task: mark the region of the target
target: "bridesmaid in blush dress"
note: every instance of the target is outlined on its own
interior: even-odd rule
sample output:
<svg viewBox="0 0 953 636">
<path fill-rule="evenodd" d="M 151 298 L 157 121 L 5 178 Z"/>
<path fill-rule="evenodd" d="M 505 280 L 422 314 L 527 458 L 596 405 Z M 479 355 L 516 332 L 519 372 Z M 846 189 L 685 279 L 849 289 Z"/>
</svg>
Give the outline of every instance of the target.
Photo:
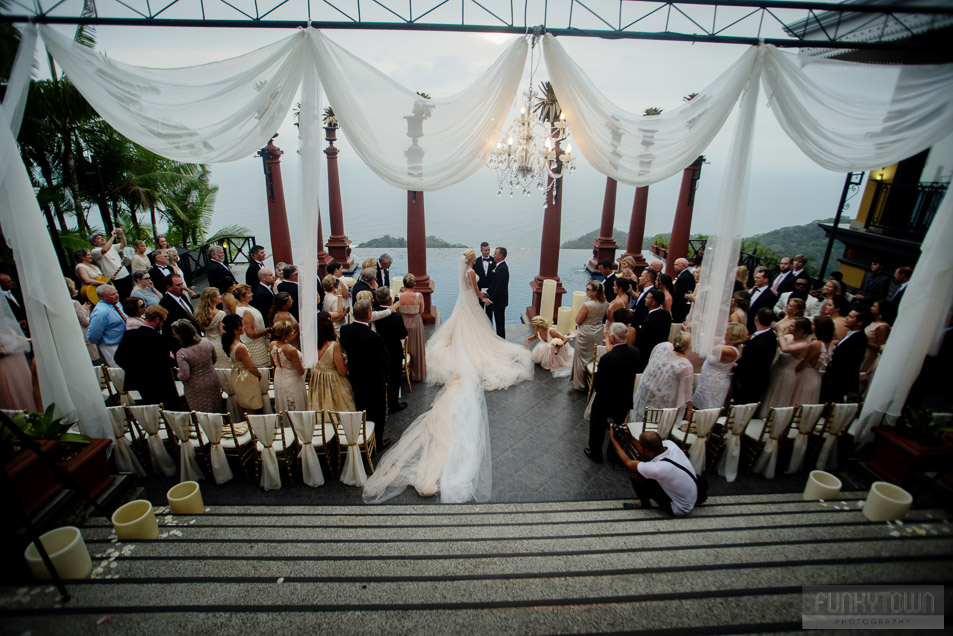
<svg viewBox="0 0 953 636">
<path fill-rule="evenodd" d="M 407 346 L 411 359 L 410 375 L 413 381 L 418 382 L 426 380 L 426 360 L 424 327 L 421 315 L 423 308 L 423 299 L 420 293 L 414 291 L 416 277 L 411 273 L 404 275 L 403 284 L 405 289 L 399 294 L 399 301 L 397 305 L 397 310 L 402 317 L 407 333 Z"/>
<path fill-rule="evenodd" d="M 808 337 L 813 331 L 811 323 L 808 319 L 801 317 L 794 319 L 788 326 L 785 333 L 778 334 L 778 341 L 779 353 L 771 369 L 769 386 L 757 416 L 762 419 L 766 418 L 771 407 L 787 407 L 793 405 L 792 398 L 796 375 L 795 369 L 805 354 L 809 344 Z"/>
<path fill-rule="evenodd" d="M 825 315 L 819 315 L 813 319 L 814 338 L 810 343 L 803 358 L 797 365 L 795 382 L 791 400 L 793 405 L 800 404 L 817 404 L 820 394 L 822 374 L 830 358 L 831 342 L 834 335 L 834 324 L 830 317 Z"/>
<path fill-rule="evenodd" d="M 554 378 L 566 377 L 570 375 L 574 353 L 573 348 L 566 341 L 566 337 L 558 331 L 550 326 L 549 322 L 540 316 L 532 317 L 531 324 L 534 330 L 534 335 L 529 337 L 525 340 L 525 344 L 528 348 L 531 341 L 536 339 L 540 341 L 532 351 L 533 361 L 539 364 L 544 369 L 550 371 Z"/>
<path fill-rule="evenodd" d="M 307 392 L 304 376 L 305 370 L 303 366 L 301 353 L 291 344 L 298 337 L 298 331 L 295 325 L 289 321 L 279 321 L 274 324 L 273 328 L 276 341 L 271 344 L 270 354 L 274 368 L 275 410 L 280 411 L 299 411 L 308 409 Z"/>
</svg>

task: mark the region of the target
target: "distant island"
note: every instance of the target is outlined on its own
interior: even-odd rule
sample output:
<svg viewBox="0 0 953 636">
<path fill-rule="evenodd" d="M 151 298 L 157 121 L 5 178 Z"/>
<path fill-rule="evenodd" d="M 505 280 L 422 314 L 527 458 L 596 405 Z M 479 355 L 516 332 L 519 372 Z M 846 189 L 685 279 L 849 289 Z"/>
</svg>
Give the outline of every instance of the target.
<svg viewBox="0 0 953 636">
<path fill-rule="evenodd" d="M 363 242 L 356 247 L 361 248 L 407 248 L 407 242 L 404 237 L 395 237 L 385 234 L 384 236 Z M 426 237 L 426 247 L 431 248 L 465 248 L 469 246 L 462 244 L 450 243 L 433 235 Z"/>
<path fill-rule="evenodd" d="M 770 263 L 776 262 L 783 256 L 792 256 L 798 253 L 804 253 L 809 259 L 807 269 L 812 275 L 816 275 L 817 268 L 820 264 L 827 246 L 827 237 L 817 224 L 833 222 L 833 218 L 815 220 L 803 225 L 789 226 L 742 239 L 742 250 L 749 253 L 755 253 L 764 260 Z M 600 234 L 597 229 L 582 236 L 564 242 L 561 247 L 565 249 L 591 249 L 593 242 Z M 664 233 L 644 238 L 642 248 L 649 249 L 654 242 L 667 246 L 670 233 Z M 613 237 L 623 251 L 627 242 L 627 233 L 613 228 Z M 708 235 L 692 234 L 691 239 L 705 239 Z M 841 223 L 846 223 L 851 220 L 843 217 Z"/>
</svg>

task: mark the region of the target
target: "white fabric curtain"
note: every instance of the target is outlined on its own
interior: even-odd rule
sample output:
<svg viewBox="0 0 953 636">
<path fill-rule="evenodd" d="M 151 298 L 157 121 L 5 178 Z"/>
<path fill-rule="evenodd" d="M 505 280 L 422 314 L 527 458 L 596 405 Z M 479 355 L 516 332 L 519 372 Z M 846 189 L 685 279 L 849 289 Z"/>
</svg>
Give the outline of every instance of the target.
<svg viewBox="0 0 953 636">
<path fill-rule="evenodd" d="M 221 444 L 224 431 L 224 421 L 222 415 L 217 413 L 198 412 L 196 418 L 199 426 L 204 434 L 208 437 L 210 445 L 210 462 L 214 478 L 217 484 L 225 483 L 233 479 L 233 473 L 228 463 L 227 457 Z"/>
</svg>

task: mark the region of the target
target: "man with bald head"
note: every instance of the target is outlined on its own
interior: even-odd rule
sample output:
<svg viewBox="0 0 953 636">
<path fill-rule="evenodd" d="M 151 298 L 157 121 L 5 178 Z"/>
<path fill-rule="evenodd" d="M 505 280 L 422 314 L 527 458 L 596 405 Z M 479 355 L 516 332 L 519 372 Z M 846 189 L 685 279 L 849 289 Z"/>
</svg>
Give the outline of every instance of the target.
<svg viewBox="0 0 953 636">
<path fill-rule="evenodd" d="M 689 302 L 685 299 L 685 295 L 691 293 L 695 290 L 695 278 L 689 268 L 689 261 L 684 258 L 679 258 L 674 262 L 673 266 L 677 276 L 675 282 L 674 287 L 672 307 L 672 321 L 675 323 L 680 323 L 684 321 L 689 311 L 690 306 Z"/>
<path fill-rule="evenodd" d="M 658 274 L 662 273 L 664 266 L 664 262 L 658 259 L 654 259 L 649 265 L 649 268 L 653 270 Z"/>
<path fill-rule="evenodd" d="M 267 325 L 269 311 L 274 301 L 275 294 L 272 287 L 276 277 L 270 268 L 263 267 L 258 272 L 259 285 L 255 290 L 250 304 L 260 312 Z"/>
<path fill-rule="evenodd" d="M 632 484 L 639 501 L 623 506 L 627 508 L 650 508 L 653 501 L 662 510 L 677 517 L 689 514 L 695 506 L 699 495 L 696 475 L 690 461 L 674 442 L 667 440 L 663 441 L 657 432 L 649 431 L 640 434 L 638 441 L 634 440 L 626 428 L 620 441 L 614 434 L 609 437 L 616 453 L 625 467 L 629 469 Z M 632 444 L 641 460 L 631 459 L 623 448 L 623 444 Z"/>
</svg>

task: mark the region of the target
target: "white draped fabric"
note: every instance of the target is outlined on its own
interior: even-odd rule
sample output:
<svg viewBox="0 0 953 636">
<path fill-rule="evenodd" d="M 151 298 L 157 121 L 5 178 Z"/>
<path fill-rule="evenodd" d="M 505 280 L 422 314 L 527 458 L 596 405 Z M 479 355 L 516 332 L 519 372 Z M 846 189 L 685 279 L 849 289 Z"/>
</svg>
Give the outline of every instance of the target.
<svg viewBox="0 0 953 636">
<path fill-rule="evenodd" d="M 233 422 L 239 422 L 244 420 L 238 400 L 231 382 L 231 369 L 216 369 L 216 371 L 222 391 L 226 394 L 226 408 Z"/>
<path fill-rule="evenodd" d="M 345 462 L 340 475 L 340 481 L 347 485 L 362 487 L 367 479 L 359 447 L 362 440 L 363 412 L 339 412 L 340 424 L 345 436 L 347 447 Z M 370 431 L 371 423 L 367 422 Z"/>
<path fill-rule="evenodd" d="M 128 425 L 124 406 L 106 407 L 115 437 L 114 454 L 116 465 L 120 472 L 134 473 L 141 477 L 145 477 L 146 473 L 133 452 L 129 440 L 126 436 Z"/>
<path fill-rule="evenodd" d="M 779 451 L 779 440 L 786 435 L 795 413 L 795 407 L 775 407 L 772 411 L 771 421 L 764 424 L 770 428 L 766 431 L 768 438 L 753 467 L 753 473 L 764 475 L 768 479 L 774 479 Z"/>
<path fill-rule="evenodd" d="M 721 407 L 694 411 L 692 415 L 692 423 L 695 428 L 695 436 L 692 440 L 688 450 L 688 456 L 697 475 L 703 474 L 705 465 L 707 448 L 707 438 L 722 410 Z"/>
<path fill-rule="evenodd" d="M 842 403 L 833 405 L 827 419 L 826 429 L 822 446 L 815 466 L 816 470 L 826 470 L 832 458 L 836 459 L 837 439 L 845 430 L 858 413 L 859 404 L 854 403 Z"/>
<path fill-rule="evenodd" d="M 125 370 L 120 367 L 109 367 L 107 369 L 109 380 L 111 380 L 115 388 L 119 393 L 121 397 L 121 403 L 125 405 L 135 405 L 135 399 L 125 389 L 124 380 L 125 382 Z"/>
<path fill-rule="evenodd" d="M 274 410 L 271 397 L 270 398 L 271 369 L 266 367 L 264 368 L 259 367 L 258 369 L 260 374 L 260 387 L 263 406 L 262 409 L 262 414 L 274 414 Z"/>
<path fill-rule="evenodd" d="M 233 473 L 228 463 L 227 457 L 221 444 L 224 431 L 224 421 L 222 415 L 217 413 L 210 413 L 200 412 L 195 414 L 199 427 L 209 440 L 210 446 L 210 462 L 214 478 L 217 484 L 225 483 L 233 479 Z"/>
<path fill-rule="evenodd" d="M 800 405 L 800 411 L 796 425 L 796 435 L 793 442 L 790 460 L 785 474 L 794 474 L 801 470 L 808 446 L 810 435 L 824 411 L 826 404 Z"/>
<path fill-rule="evenodd" d="M 314 446 L 325 447 L 327 439 L 332 439 L 334 435 L 334 430 L 333 426 L 321 424 L 323 431 L 319 440 L 313 439 L 315 429 L 320 419 L 317 411 L 288 411 L 284 413 L 288 418 L 300 443 L 299 457 L 301 461 L 302 481 L 307 485 L 313 487 L 323 486 L 325 482 L 322 469 Z"/>
<path fill-rule="evenodd" d="M 173 477 L 176 473 L 175 463 L 169 454 L 159 433 L 160 429 L 160 412 L 158 406 L 151 405 L 133 406 L 128 407 L 130 413 L 140 427 L 147 435 L 147 445 L 149 449 L 151 463 L 154 470 L 159 470 L 167 477 Z"/>
<path fill-rule="evenodd" d="M 295 248 L 301 260 L 302 304 L 314 303 L 317 206 L 320 148 L 318 119 L 322 86 L 355 152 L 386 182 L 405 190 L 436 190 L 467 178 L 480 168 L 507 118 L 525 63 L 527 40 L 518 37 L 480 78 L 456 96 L 431 101 L 418 97 L 312 29 L 302 30 L 273 45 L 232 59 L 181 69 L 150 69 L 127 65 L 78 45 L 45 26 L 39 30 L 49 51 L 80 91 L 110 124 L 134 141 L 161 155 L 184 161 L 216 162 L 246 157 L 265 144 L 286 116 L 300 86 L 299 145 L 299 202 Z M 740 98 L 740 111 L 715 216 L 718 224 L 709 242 L 692 325 L 696 352 L 709 351 L 724 330 L 737 248 L 735 239 L 744 221 L 759 82 L 763 82 L 770 106 L 785 132 L 815 162 L 832 171 L 865 170 L 897 161 L 928 147 L 953 129 L 953 65 L 903 67 L 809 60 L 766 46 L 752 47 L 693 100 L 660 116 L 644 117 L 610 104 L 551 36 L 546 36 L 544 51 L 549 72 L 582 154 L 600 171 L 624 183 L 647 185 L 679 172 L 706 149 Z M 3 106 L 0 139 L 0 225 L 14 252 L 26 296 L 44 397 L 63 413 L 77 413 L 84 432 L 109 438 L 113 435 L 82 354 L 83 341 L 59 273 L 47 266 L 55 261 L 28 178 L 19 160 L 14 140 L 31 65 L 22 62 L 15 68 Z M 915 347 L 901 365 L 882 364 L 874 382 L 890 388 L 891 404 L 879 411 L 896 414 L 904 382 L 894 382 L 903 369 L 919 366 L 923 347 Z M 931 324 L 936 312 L 921 311 L 916 318 L 902 310 L 884 355 L 924 334 L 923 319 Z M 930 251 L 950 245 L 949 204 L 944 204 L 925 242 L 923 258 L 932 262 Z M 951 290 L 948 276 L 915 276 L 911 285 L 936 304 Z M 306 366 L 316 363 L 316 332 L 313 312 L 302 312 L 302 347 Z M 28 61 L 33 45 L 33 27 L 26 27 L 19 57 Z M 934 257 L 949 266 L 946 252 Z"/>
<path fill-rule="evenodd" d="M 274 445 L 276 441 L 278 422 L 278 416 L 274 414 L 264 415 L 255 415 L 249 414 L 247 420 L 249 425 L 257 441 L 257 447 L 261 457 L 261 475 L 260 486 L 265 490 L 276 490 L 281 488 L 281 482 L 278 461 Z"/>
<path fill-rule="evenodd" d="M 192 427 L 191 412 L 163 411 L 165 418 L 177 439 L 180 453 L 180 482 L 203 480 L 205 477 L 198 464 L 191 435 Z"/>
<path fill-rule="evenodd" d="M 724 425 L 728 429 L 724 434 L 724 447 L 717 469 L 719 475 L 723 477 L 729 482 L 733 482 L 737 477 L 738 466 L 740 461 L 743 434 L 759 403 L 752 403 L 732 407 L 732 411 Z"/>
</svg>

